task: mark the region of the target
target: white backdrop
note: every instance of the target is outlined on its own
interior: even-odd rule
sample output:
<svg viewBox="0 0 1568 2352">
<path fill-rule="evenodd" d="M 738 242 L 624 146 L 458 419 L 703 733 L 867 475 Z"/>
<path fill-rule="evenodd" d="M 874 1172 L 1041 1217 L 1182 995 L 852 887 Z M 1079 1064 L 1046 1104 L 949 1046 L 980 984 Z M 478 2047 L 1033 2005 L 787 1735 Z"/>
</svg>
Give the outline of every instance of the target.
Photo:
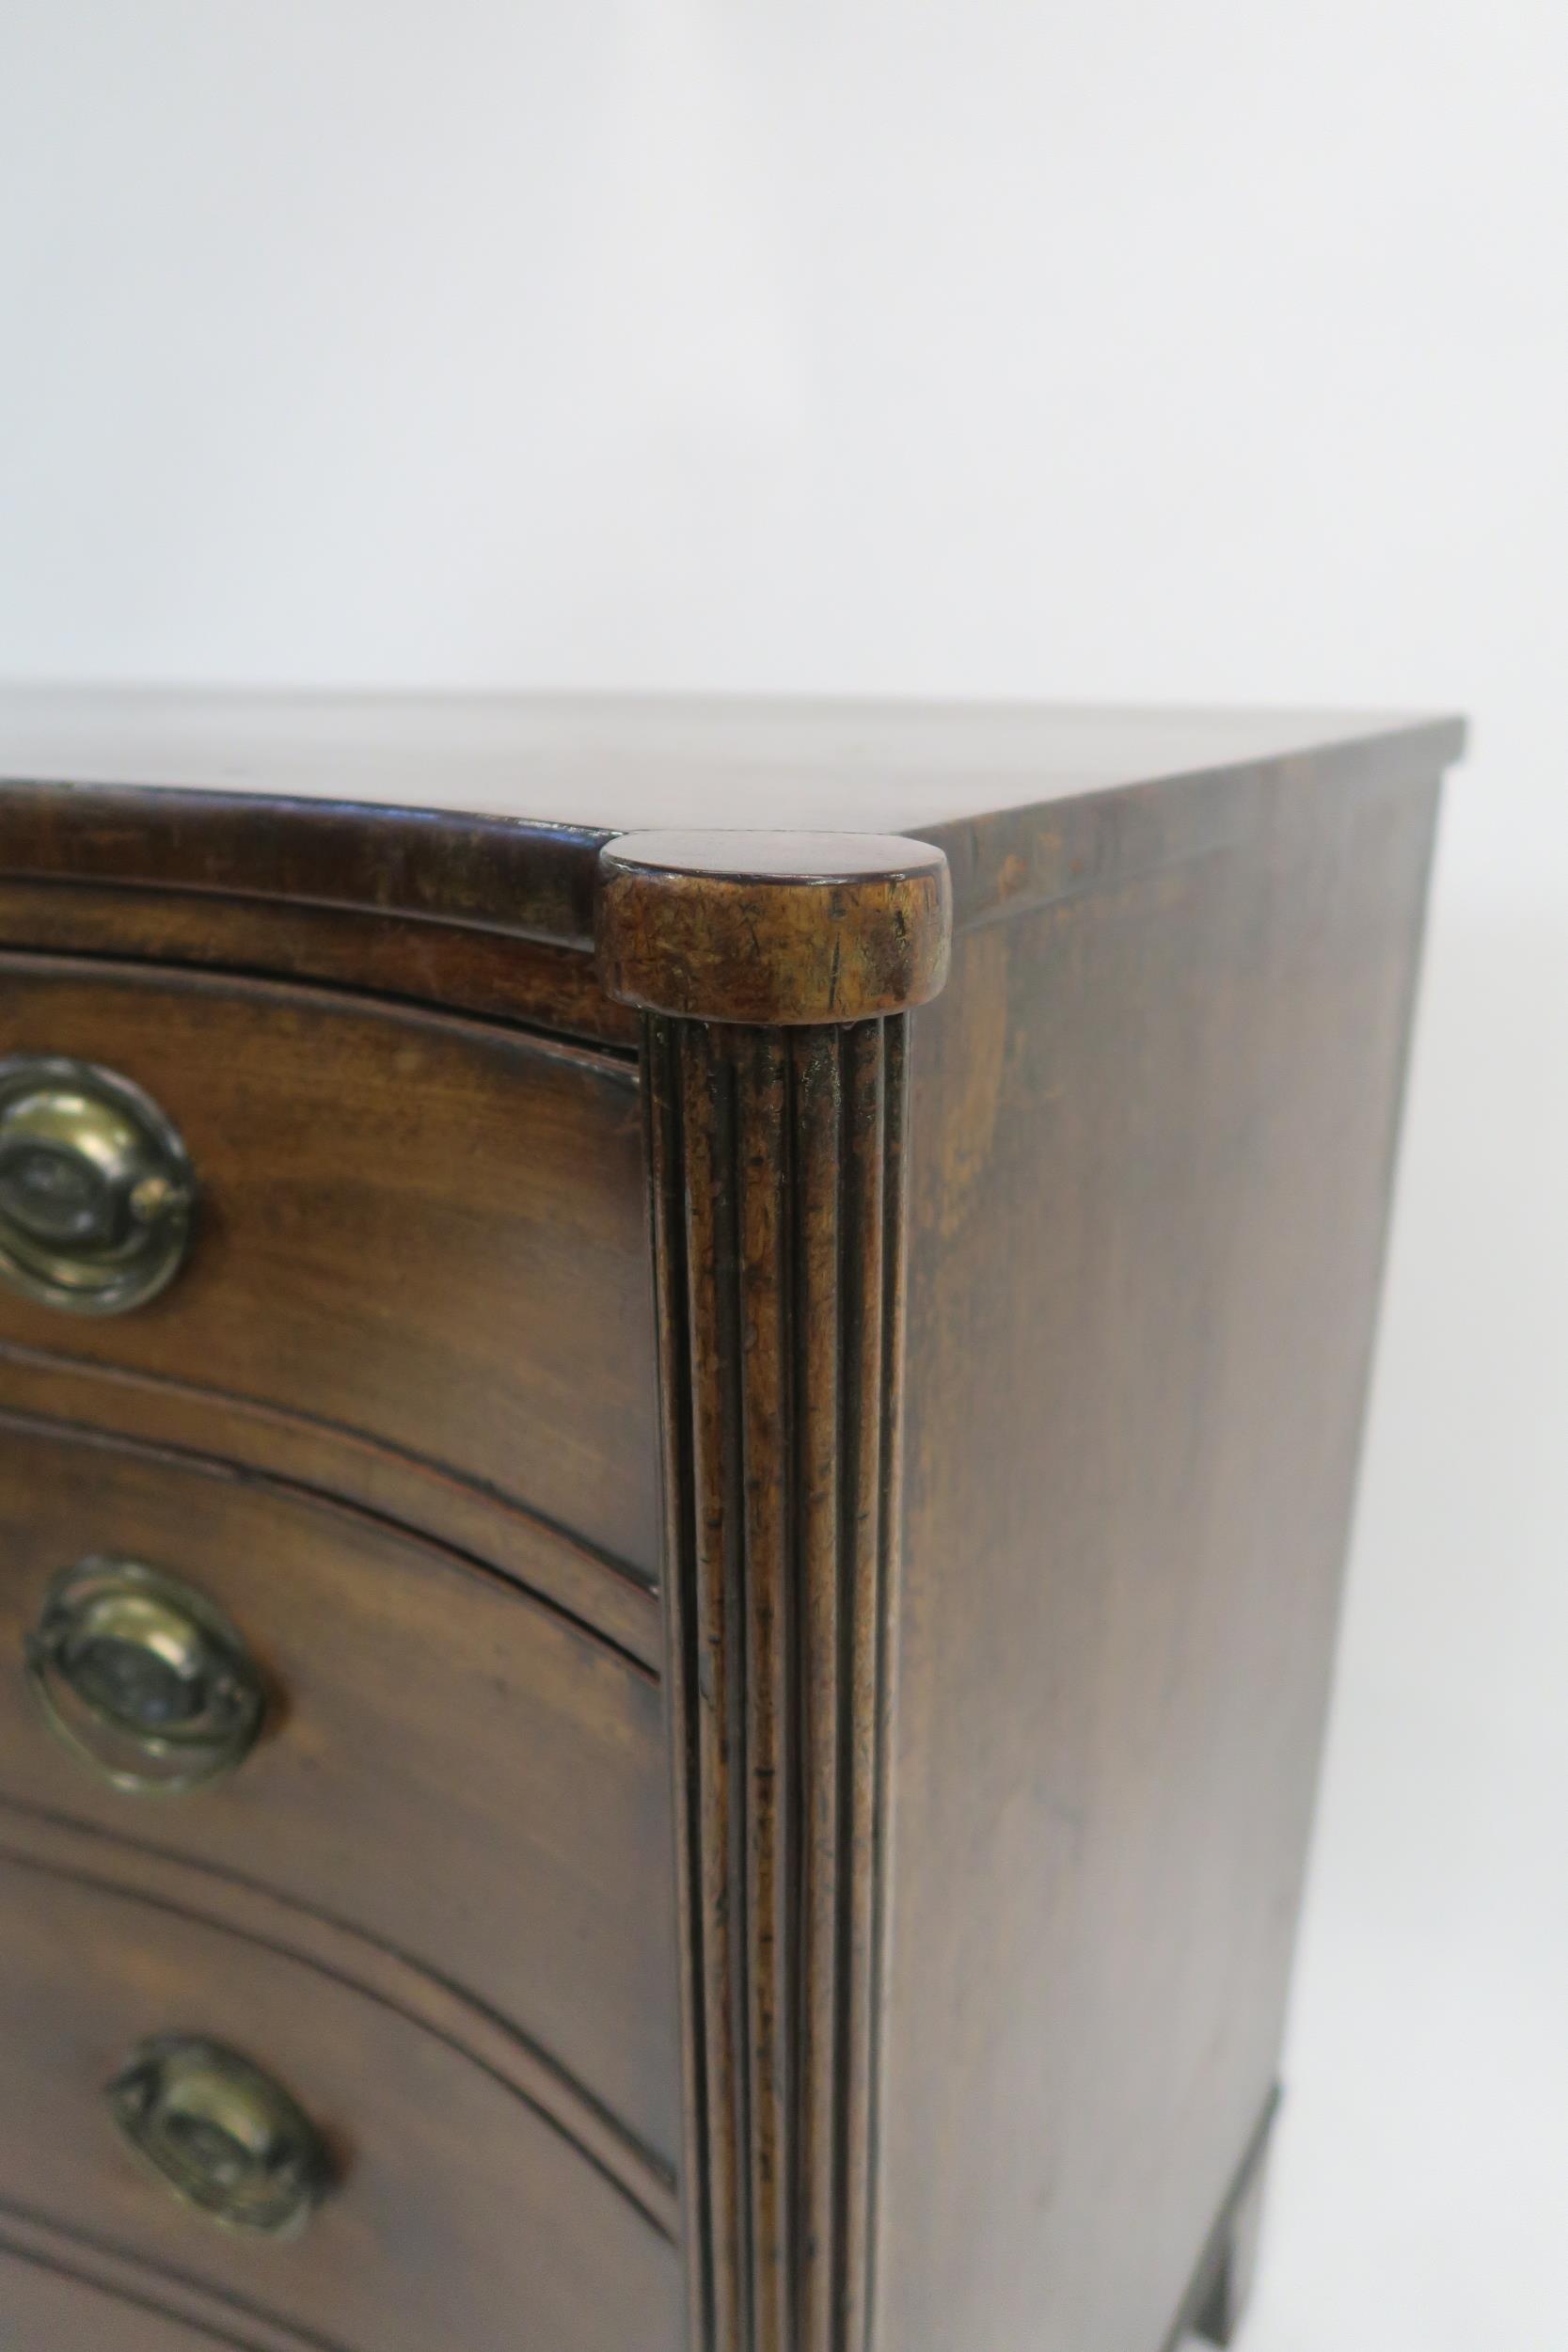
<svg viewBox="0 0 1568 2352">
<path fill-rule="evenodd" d="M 0 673 L 14 677 L 787 688 L 1468 707 L 1479 745 L 1450 801 L 1331 1766 L 1297 2005 L 1290 2108 L 1269 2259 L 1246 2352 L 1554 2352 L 1568 2335 L 1560 2191 L 1568 2175 L 1567 1787 L 1568 1528 L 1568 826 L 1563 554 L 1568 544 L 1567 14 L 1543 0 L 8 0 L 0 9 Z"/>
</svg>

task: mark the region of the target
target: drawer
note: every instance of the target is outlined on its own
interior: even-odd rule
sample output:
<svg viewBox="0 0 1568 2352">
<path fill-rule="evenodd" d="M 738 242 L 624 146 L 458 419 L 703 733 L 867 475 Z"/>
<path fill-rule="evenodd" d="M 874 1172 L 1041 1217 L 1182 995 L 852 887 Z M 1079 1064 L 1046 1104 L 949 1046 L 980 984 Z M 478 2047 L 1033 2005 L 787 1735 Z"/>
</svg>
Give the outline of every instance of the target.
<svg viewBox="0 0 1568 2352">
<path fill-rule="evenodd" d="M 251 2352 L 244 2339 L 221 2334 L 171 2318 L 155 2304 L 125 2297 L 87 2278 L 0 2247 L 0 2341 L 9 2352 Z"/>
<path fill-rule="evenodd" d="M 567 2352 L 675 2352 L 681 2330 L 680 2257 L 669 2235 L 519 2095 L 443 2039 L 321 1971 L 194 1917 L 54 1871 L 1 1858 L 0 2203 L 223 2300 L 241 2344 L 279 2325 L 337 2352 L 516 2352 L 521 2344 Z M 219 2129 L 202 2118 L 198 2078 L 215 2045 L 255 2063 L 295 2105 L 324 2146 L 334 2185 L 296 2235 L 282 2238 L 223 2226 L 184 2203 L 146 2159 L 124 2146 L 104 2090 L 139 2056 L 142 2106 L 198 2188 L 233 2200 L 241 2132 L 270 2164 L 279 2126 L 237 2120 L 227 2097 Z"/>
<path fill-rule="evenodd" d="M 390 1486 L 416 1498 L 398 1513 L 449 1534 L 453 1487 L 578 1539 L 644 1582 L 654 1577 L 657 1518 L 655 1369 L 638 1086 L 631 1062 L 493 1025 L 261 981 L 13 956 L 0 959 L 0 1055 L 64 1057 L 107 1068 L 141 1089 L 182 1138 L 199 1191 L 186 1258 L 166 1290 L 123 1311 L 85 1316 L 0 1290 L 0 1347 L 39 1350 L 136 1378 L 173 1412 L 182 1393 L 202 1391 L 232 1399 L 286 1448 L 292 1430 L 309 1479 L 377 1504 Z"/>
<path fill-rule="evenodd" d="M 341 1972 L 473 2041 L 579 2137 L 613 2139 L 606 2109 L 630 2142 L 670 2159 L 678 2133 L 678 2033 L 668 1788 L 659 1687 L 645 1668 L 499 1579 L 347 1507 L 90 1435 L 0 1418 L 0 1800 L 87 1824 L 136 1846 L 139 1868 L 196 1864 L 213 1882 L 197 1899 L 279 1945 L 318 1953 Z M 137 1562 L 220 1610 L 260 1668 L 267 1708 L 259 1740 L 228 1775 L 180 1793 L 122 1791 L 51 1735 L 23 1677 L 24 1646 L 55 1573 L 87 1558 Z M 53 1684 L 67 1719 L 110 1764 L 144 1771 L 135 1742 L 110 1740 L 68 1676 Z"/>
</svg>

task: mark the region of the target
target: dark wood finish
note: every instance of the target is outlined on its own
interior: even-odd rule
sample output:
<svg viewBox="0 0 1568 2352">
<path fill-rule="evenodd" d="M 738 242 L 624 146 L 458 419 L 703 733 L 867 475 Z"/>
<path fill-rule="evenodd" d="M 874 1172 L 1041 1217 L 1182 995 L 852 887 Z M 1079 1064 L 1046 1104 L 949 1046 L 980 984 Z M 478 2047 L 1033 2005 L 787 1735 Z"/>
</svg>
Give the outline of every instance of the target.
<svg viewBox="0 0 1568 2352">
<path fill-rule="evenodd" d="M 947 976 L 952 898 L 944 857 L 929 845 L 882 836 L 658 833 L 626 835 L 602 852 L 596 953 L 601 979 L 609 994 L 645 1009 L 683 1018 L 790 1025 L 851 1022 L 907 1010 L 937 994 Z"/>
<path fill-rule="evenodd" d="M 671 1691 L 686 1924 L 692 2302 L 704 2315 L 695 2341 L 715 2352 L 831 2352 L 863 2342 L 868 2315 L 885 1629 L 895 1549 L 904 1025 L 897 1020 L 788 1032 L 653 1022 L 648 1041 L 661 1360 L 666 1413 Z"/>
<path fill-rule="evenodd" d="M 0 1798 L 0 1836 L 12 1857 L 208 1919 L 228 1931 L 316 1966 L 459 2050 L 533 2105 L 583 2151 L 668 2236 L 677 2235 L 678 2185 L 667 2168 L 499 2013 L 486 2010 L 451 1981 L 341 1918 L 316 1912 L 252 1879 L 228 1876 L 165 1849 Z"/>
<path fill-rule="evenodd" d="M 685 1917 L 689 2145 L 695 2158 L 687 2245 L 697 2340 L 711 2352 L 847 2352 L 865 2342 L 870 2313 L 886 1630 L 895 1549 L 904 1077 L 908 1012 L 938 993 L 947 972 L 952 905 L 944 857 L 927 845 L 878 836 L 654 833 L 616 841 L 603 854 L 597 955 L 606 990 L 651 1010 L 645 1047 L 665 1438 L 670 1679 Z"/>
<path fill-rule="evenodd" d="M 964 935 L 948 993 L 915 1023 L 917 1066 L 908 1597 L 886 1552 L 866 1589 L 863 1449 L 895 1383 L 879 1338 L 899 1296 L 895 1256 L 843 1296 L 846 1265 L 881 1227 L 854 1190 L 875 1113 L 847 1073 L 881 1059 L 877 1025 L 825 1028 L 808 1045 L 720 1024 L 759 1001 L 749 926 L 681 907 L 660 972 L 657 843 L 640 844 L 631 962 L 612 849 L 600 971 L 642 1002 L 689 1004 L 710 1023 L 650 1025 L 656 1256 L 660 1277 L 678 1804 L 686 1847 L 691 2126 L 700 2186 L 690 2224 L 705 2347 L 1104 2347 L 1162 2341 L 1272 2083 L 1323 1708 L 1434 810 L 1433 780 L 1245 782 L 1223 812 L 1181 802 L 1113 880 Z M 879 1636 L 895 1605 L 901 1712 L 886 1804 L 879 1750 L 893 1685 Z M 1229 2326 L 1242 2261 L 1228 2242 L 1197 2316 Z M 690 853 L 669 859 L 686 897 L 718 891 Z M 843 917 L 825 897 L 815 903 L 824 948 Z M 871 1461 L 896 1459 L 897 1406 Z M 810 983 L 789 1017 L 834 1009 Z"/>
<path fill-rule="evenodd" d="M 651 1675 L 491 1576 L 340 1505 L 86 1435 L 0 1417 L 0 1796 L 272 1889 L 347 1935 L 338 1965 L 362 1977 L 364 1936 L 454 1988 L 454 2030 L 482 2033 L 485 2011 L 506 2022 L 522 2043 L 513 2069 L 564 2128 L 602 2139 L 601 2109 L 646 2149 L 672 2164 L 677 2150 L 678 2061 L 669 1816 L 660 1694 Z M 227 1611 L 262 1666 L 275 1693 L 270 1728 L 233 1777 L 176 1798 L 134 1796 L 106 1786 L 52 1738 L 21 1683 L 22 1645 L 52 1574 L 89 1554 L 126 1554 L 189 1582 Z"/>
<path fill-rule="evenodd" d="M 0 694 L 0 874 L 133 882 L 433 918 L 586 948 L 593 943 L 599 853 L 612 836 L 650 828 L 912 834 L 935 843 L 948 857 L 960 925 L 1117 873 L 1168 835 L 1173 803 L 1190 841 L 1204 826 L 1222 826 L 1255 785 L 1433 774 L 1461 752 L 1460 723 L 1386 714 L 1087 708 L 751 698 L 306 696 L 10 691 Z"/>
<path fill-rule="evenodd" d="M 601 1555 L 471 1483 L 366 1438 L 176 1381 L 0 1343 L 0 1411 L 40 1412 L 71 1423 L 88 1422 L 168 1453 L 228 1461 L 297 1487 L 349 1495 L 356 1504 L 394 1524 L 422 1531 L 480 1564 L 492 1565 L 646 1665 L 657 1667 L 662 1659 L 662 1620 L 657 1589 L 609 1565 Z"/>
<path fill-rule="evenodd" d="M 1305 791 L 1256 789 L 1248 835 L 1196 859 L 1174 829 L 1166 863 L 1133 881 L 969 935 L 914 1040 L 906 1491 L 888 1985 L 883 2041 L 879 2344 L 889 2352 L 1123 2352 L 1162 2340 L 1274 2082 L 1332 1651 L 1434 813 L 1433 785 L 1350 788 L 1324 778 Z"/>
<path fill-rule="evenodd" d="M 203 1582 L 199 1539 L 224 1534 L 221 1598 L 264 1635 L 301 1697 L 235 1781 L 146 1830 L 0 1724 L 4 2055 L 22 2089 L 0 2117 L 0 2243 L 219 2338 L 242 2302 L 255 2352 L 541 2344 L 590 2352 L 1171 2352 L 1182 2328 L 1231 2331 L 1250 2263 L 1350 1509 L 1438 777 L 1464 739 L 1454 721 L 776 704 L 0 698 L 0 1042 L 118 1063 L 166 1103 L 211 1185 L 207 1224 L 187 1274 L 145 1312 L 97 1327 L 0 1306 L 0 1412 L 13 1427 L 12 1549 L 72 1552 L 84 1515 Z M 123 2028 L 213 2033 L 272 2063 L 356 2154 L 343 2199 L 274 2266 L 186 2233 L 79 2132 L 83 2084 L 110 2071 Z"/>
<path fill-rule="evenodd" d="M 0 1293 L 0 1342 L 188 1384 L 386 1445 L 441 1482 L 454 1474 L 597 1546 L 621 1571 L 654 1578 L 657 1519 L 653 1356 L 636 1083 L 623 1064 L 498 1028 L 258 982 L 14 956 L 0 962 L 0 1052 L 73 1055 L 134 1076 L 180 1127 L 203 1185 L 198 1230 L 188 1265 L 166 1293 L 135 1315 L 87 1323 Z M 349 1446 L 333 1483 L 356 1493 L 358 1450 Z"/>
<path fill-rule="evenodd" d="M 0 2037 L 0 2200 L 200 2285 L 230 2302 L 241 2338 L 249 2310 L 343 2352 L 515 2351 L 521 2341 L 575 2352 L 676 2352 L 682 2324 L 679 2254 L 641 2211 L 526 2101 L 465 2055 L 326 1974 L 193 1917 L 28 1864 L 0 1861 L 0 1884 L 7 1931 L 0 1956 L 0 1998 L 27 2029 Z M 251 2242 L 183 2209 L 119 2147 L 101 2090 L 123 2055 L 144 2038 L 169 2030 L 197 2032 L 243 2049 L 293 2089 L 333 2147 L 341 2183 L 294 2243 Z"/>
<path fill-rule="evenodd" d="M 634 1053 L 640 1034 L 636 1012 L 606 996 L 582 954 L 500 932 L 371 912 L 240 897 L 38 880 L 0 882 L 0 946 L 283 977 L 293 980 L 340 986 L 566 1034 Z"/>
</svg>

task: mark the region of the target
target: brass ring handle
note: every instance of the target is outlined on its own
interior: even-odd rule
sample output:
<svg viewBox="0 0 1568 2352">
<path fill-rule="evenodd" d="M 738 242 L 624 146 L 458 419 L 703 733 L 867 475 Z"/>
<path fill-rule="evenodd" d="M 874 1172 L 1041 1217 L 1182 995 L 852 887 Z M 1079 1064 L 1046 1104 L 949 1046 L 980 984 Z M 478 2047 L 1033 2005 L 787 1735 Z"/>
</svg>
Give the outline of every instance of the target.
<svg viewBox="0 0 1568 2352">
<path fill-rule="evenodd" d="M 14 1056 L 0 1059 L 0 1279 L 25 1296 L 67 1311 L 93 1316 L 122 1313 L 151 1298 L 174 1278 L 188 1249 L 197 1192 L 194 1171 L 179 1133 L 156 1104 L 133 1082 L 97 1065 L 61 1057 Z"/>
<path fill-rule="evenodd" d="M 133 2051 L 104 2092 L 114 2120 L 128 2147 L 186 2204 L 229 2228 L 275 2236 L 297 2233 L 330 2184 L 330 2161 L 322 2135 L 285 2088 L 236 2050 L 202 2038 L 171 2033 L 144 2042 Z"/>
<path fill-rule="evenodd" d="M 135 1792 L 180 1792 L 210 1782 L 237 1768 L 254 1744 L 265 1714 L 265 1685 L 242 1636 L 224 1613 L 196 1589 L 135 1560 L 94 1555 L 54 1577 L 24 1648 L 27 1678 L 51 1730 L 117 1787 Z"/>
</svg>

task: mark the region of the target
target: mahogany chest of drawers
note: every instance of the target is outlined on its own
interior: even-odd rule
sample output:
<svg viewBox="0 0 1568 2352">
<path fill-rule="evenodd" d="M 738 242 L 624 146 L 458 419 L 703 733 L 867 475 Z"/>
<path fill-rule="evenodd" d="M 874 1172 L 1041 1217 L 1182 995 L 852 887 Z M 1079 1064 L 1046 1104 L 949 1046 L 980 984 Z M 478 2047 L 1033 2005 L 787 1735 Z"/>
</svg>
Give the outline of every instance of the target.
<svg viewBox="0 0 1568 2352">
<path fill-rule="evenodd" d="M 0 697 L 0 2342 L 30 2352 L 1162 2352 L 1189 2328 L 1224 2342 L 1245 2284 L 1326 1694 L 1439 778 L 1462 742 L 1454 723 L 797 705 Z"/>
</svg>

